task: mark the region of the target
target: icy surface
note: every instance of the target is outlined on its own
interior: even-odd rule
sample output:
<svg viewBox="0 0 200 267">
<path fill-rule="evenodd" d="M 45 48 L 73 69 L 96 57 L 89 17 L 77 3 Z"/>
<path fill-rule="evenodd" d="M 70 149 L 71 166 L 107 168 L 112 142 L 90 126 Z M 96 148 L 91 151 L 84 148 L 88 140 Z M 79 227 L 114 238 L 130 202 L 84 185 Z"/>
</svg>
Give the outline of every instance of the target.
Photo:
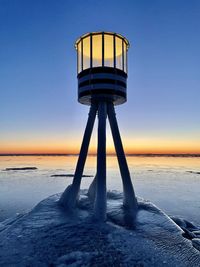
<svg viewBox="0 0 200 267">
<path fill-rule="evenodd" d="M 126 224 L 126 215 L 122 207 L 122 194 L 115 192 L 109 192 L 107 196 L 108 200 L 107 223 L 98 223 L 93 219 L 92 212 L 93 208 L 90 201 L 87 196 L 86 191 L 82 191 L 78 207 L 73 213 L 66 213 L 58 204 L 60 194 L 54 195 L 46 199 L 40 203 L 29 213 L 5 221 L 0 224 L 0 266 L 74 266 L 157 266 L 182 267 L 186 266 L 195 267 L 200 266 L 200 253 L 192 246 L 192 242 L 186 239 L 182 235 L 183 231 L 166 215 L 151 203 L 138 198 L 139 210 L 136 224 L 134 228 L 130 228 Z"/>
</svg>

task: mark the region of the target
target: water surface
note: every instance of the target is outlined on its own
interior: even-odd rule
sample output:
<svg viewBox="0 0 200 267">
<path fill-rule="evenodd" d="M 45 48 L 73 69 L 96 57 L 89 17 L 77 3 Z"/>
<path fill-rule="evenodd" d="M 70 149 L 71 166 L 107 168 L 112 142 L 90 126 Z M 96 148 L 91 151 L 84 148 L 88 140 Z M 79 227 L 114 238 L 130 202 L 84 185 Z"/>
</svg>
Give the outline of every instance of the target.
<svg viewBox="0 0 200 267">
<path fill-rule="evenodd" d="M 195 172 L 200 172 L 200 157 L 162 157 L 128 156 L 127 159 L 136 195 L 144 198 L 150 200 L 165 211 L 167 214 L 180 216 L 193 222 L 199 224 L 200 222 L 200 174 Z M 72 181 L 72 177 L 50 177 L 54 174 L 73 174 L 77 160 L 77 156 L 0 156 L 0 221 L 18 213 L 27 211 L 34 207 L 38 202 L 50 195 L 63 191 Z M 112 156 L 107 156 L 107 185 L 108 189 L 113 189 L 122 191 L 121 179 L 116 157 Z M 89 156 L 86 163 L 84 174 L 89 175 L 95 175 L 96 167 L 96 156 Z M 24 166 L 37 167 L 37 170 L 9 171 L 4 171 L 5 168 L 16 167 L 26 167 Z M 89 177 L 83 177 L 81 187 L 87 189 L 93 178 Z"/>
</svg>

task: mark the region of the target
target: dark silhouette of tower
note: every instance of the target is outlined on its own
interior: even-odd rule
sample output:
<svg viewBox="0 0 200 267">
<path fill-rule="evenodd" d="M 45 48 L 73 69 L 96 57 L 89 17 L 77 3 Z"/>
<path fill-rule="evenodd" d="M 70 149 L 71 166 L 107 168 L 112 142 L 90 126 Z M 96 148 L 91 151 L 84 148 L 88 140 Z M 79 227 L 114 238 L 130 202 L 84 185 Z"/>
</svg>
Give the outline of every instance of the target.
<svg viewBox="0 0 200 267">
<path fill-rule="evenodd" d="M 119 34 L 108 32 L 95 32 L 83 35 L 77 40 L 75 46 L 77 51 L 78 91 L 78 101 L 82 104 L 90 106 L 89 115 L 83 139 L 77 164 L 73 181 L 71 185 L 67 187 L 60 200 L 60 203 L 69 209 L 75 208 L 78 197 L 81 181 L 88 150 L 90 140 L 96 116 L 98 113 L 98 136 L 97 159 L 97 171 L 95 179 L 92 184 L 93 190 L 95 194 L 94 203 L 94 213 L 96 218 L 102 221 L 106 219 L 106 130 L 106 121 L 107 115 L 109 120 L 117 156 L 122 179 L 124 196 L 123 205 L 125 209 L 131 214 L 135 216 L 137 209 L 137 202 L 134 191 L 122 143 L 116 117 L 114 106 L 125 103 L 127 99 L 127 52 L 129 47 L 129 43 L 127 39 Z"/>
</svg>

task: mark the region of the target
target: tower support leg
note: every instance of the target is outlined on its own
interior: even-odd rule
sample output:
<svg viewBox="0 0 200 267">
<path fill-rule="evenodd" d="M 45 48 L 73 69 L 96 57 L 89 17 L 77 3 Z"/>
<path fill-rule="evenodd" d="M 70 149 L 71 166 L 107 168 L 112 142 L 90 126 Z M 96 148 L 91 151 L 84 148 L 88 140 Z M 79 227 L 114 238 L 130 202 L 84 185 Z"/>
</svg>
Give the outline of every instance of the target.
<svg viewBox="0 0 200 267">
<path fill-rule="evenodd" d="M 97 106 L 96 104 L 92 104 L 89 112 L 88 119 L 84 134 L 79 156 L 77 163 L 73 181 L 71 185 L 66 188 L 60 199 L 59 203 L 63 206 L 68 209 L 71 209 L 75 207 L 79 192 L 80 188 L 81 180 L 87 155 L 91 136 L 97 111 Z"/>
<path fill-rule="evenodd" d="M 98 137 L 97 158 L 97 165 L 96 186 L 96 193 L 94 207 L 94 214 L 96 219 L 100 221 L 105 221 L 106 219 L 106 193 L 107 195 L 106 188 L 106 127 L 107 107 L 107 103 L 105 102 L 100 102 L 98 108 Z"/>
<path fill-rule="evenodd" d="M 131 210 L 133 217 L 135 217 L 137 212 L 137 202 L 134 191 L 129 171 L 122 143 L 118 126 L 115 112 L 113 103 L 109 103 L 108 106 L 108 116 L 111 128 L 113 138 L 116 152 L 118 160 L 120 170 L 122 179 L 124 195 L 124 207 L 130 210 Z"/>
</svg>

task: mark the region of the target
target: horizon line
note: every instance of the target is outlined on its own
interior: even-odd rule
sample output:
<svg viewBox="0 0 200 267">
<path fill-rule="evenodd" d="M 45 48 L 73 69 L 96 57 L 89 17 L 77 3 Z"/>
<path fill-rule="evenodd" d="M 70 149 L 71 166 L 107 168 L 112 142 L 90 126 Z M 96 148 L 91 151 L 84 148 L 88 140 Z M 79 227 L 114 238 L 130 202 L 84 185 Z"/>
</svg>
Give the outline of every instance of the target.
<svg viewBox="0 0 200 267">
<path fill-rule="evenodd" d="M 126 156 L 164 156 L 168 156 L 185 157 L 200 157 L 200 153 L 125 153 Z M 79 156 L 79 153 L 0 153 L 0 156 Z M 112 156 L 117 156 L 116 153 L 108 153 L 105 155 Z M 97 153 L 88 153 L 88 156 L 97 156 Z"/>
</svg>

